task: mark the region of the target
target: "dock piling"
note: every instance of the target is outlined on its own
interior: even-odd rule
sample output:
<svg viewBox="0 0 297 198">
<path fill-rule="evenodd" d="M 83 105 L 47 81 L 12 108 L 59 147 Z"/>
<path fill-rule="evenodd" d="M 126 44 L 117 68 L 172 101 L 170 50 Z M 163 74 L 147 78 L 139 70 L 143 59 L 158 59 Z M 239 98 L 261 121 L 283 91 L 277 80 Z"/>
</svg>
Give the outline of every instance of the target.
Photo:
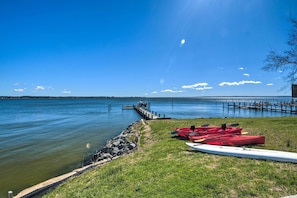
<svg viewBox="0 0 297 198">
<path fill-rule="evenodd" d="M 262 111 L 277 111 L 285 113 L 293 113 L 297 114 L 297 103 L 289 103 L 283 102 L 277 103 L 271 104 L 273 103 L 265 102 L 261 101 L 261 102 L 248 103 L 244 102 L 243 105 L 239 102 L 238 103 L 234 102 L 230 103 L 227 103 L 226 107 L 228 108 L 241 109 L 249 109 Z M 223 109 L 225 105 L 223 103 Z"/>
<path fill-rule="evenodd" d="M 8 198 L 13 198 L 13 191 L 8 191 Z"/>
</svg>

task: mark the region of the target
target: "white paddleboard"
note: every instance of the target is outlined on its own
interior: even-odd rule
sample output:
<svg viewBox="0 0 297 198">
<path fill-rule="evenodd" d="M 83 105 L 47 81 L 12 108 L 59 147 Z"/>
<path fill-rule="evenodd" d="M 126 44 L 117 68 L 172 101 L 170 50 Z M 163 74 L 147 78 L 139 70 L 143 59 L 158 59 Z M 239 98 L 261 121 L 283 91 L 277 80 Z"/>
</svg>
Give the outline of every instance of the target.
<svg viewBox="0 0 297 198">
<path fill-rule="evenodd" d="M 199 151 L 207 153 L 222 155 L 233 156 L 245 158 L 259 159 L 270 160 L 285 162 L 288 162 L 297 163 L 297 153 L 280 151 L 273 150 L 257 149 L 240 147 L 226 146 L 221 146 L 204 144 L 194 143 L 185 143 L 189 146 Z"/>
</svg>

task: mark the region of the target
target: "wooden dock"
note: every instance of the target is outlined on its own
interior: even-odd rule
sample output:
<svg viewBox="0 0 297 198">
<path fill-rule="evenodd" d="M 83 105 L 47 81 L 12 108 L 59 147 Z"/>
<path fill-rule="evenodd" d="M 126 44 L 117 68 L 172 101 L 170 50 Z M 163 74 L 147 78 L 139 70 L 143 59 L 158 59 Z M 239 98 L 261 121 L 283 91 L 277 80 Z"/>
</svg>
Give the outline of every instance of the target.
<svg viewBox="0 0 297 198">
<path fill-rule="evenodd" d="M 271 111 L 295 114 L 297 114 L 297 104 L 296 102 L 292 103 L 286 102 L 277 103 L 261 102 L 248 103 L 244 102 L 243 103 L 237 102 L 238 103 L 234 102 L 232 103 L 228 103 L 227 106 L 228 108 L 241 109 L 247 109 L 261 111 Z"/>
<path fill-rule="evenodd" d="M 150 105 L 151 104 L 140 101 L 138 104 L 139 105 L 123 105 L 122 108 L 124 110 L 134 110 L 141 116 L 145 119 L 147 120 L 164 119 L 171 119 L 165 117 L 165 113 L 162 118 L 161 115 L 154 112 L 150 110 Z"/>
<path fill-rule="evenodd" d="M 152 112 L 142 107 L 136 106 L 134 106 L 134 108 L 144 119 L 149 120 L 159 119 L 160 117 Z"/>
</svg>

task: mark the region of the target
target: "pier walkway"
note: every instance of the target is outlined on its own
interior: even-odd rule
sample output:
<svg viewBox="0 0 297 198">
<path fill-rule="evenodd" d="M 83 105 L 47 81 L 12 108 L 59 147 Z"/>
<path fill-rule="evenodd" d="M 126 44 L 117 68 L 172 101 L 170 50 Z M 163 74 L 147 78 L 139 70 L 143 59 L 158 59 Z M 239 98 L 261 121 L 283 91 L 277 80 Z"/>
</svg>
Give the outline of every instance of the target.
<svg viewBox="0 0 297 198">
<path fill-rule="evenodd" d="M 152 112 L 142 107 L 139 107 L 134 105 L 133 108 L 134 106 L 134 108 L 144 119 L 149 120 L 159 119 L 160 117 L 157 115 L 156 115 Z"/>
<path fill-rule="evenodd" d="M 140 101 L 138 105 L 123 105 L 122 108 L 124 110 L 134 110 L 141 116 L 145 119 L 147 120 L 164 119 L 171 119 L 165 117 L 165 113 L 162 118 L 161 115 L 156 112 L 151 111 L 150 109 L 150 105 L 151 104 Z"/>
</svg>

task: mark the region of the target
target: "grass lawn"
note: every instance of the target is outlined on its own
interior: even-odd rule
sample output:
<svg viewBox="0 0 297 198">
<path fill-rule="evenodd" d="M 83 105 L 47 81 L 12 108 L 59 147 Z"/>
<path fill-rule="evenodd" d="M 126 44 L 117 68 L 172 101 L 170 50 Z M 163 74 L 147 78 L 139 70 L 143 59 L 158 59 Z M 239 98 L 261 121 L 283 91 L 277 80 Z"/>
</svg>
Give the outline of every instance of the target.
<svg viewBox="0 0 297 198">
<path fill-rule="evenodd" d="M 74 178 L 70 179 L 48 194 L 44 197 L 279 197 L 297 194 L 297 164 L 239 158 L 201 153 L 193 150 L 185 144 L 186 140 L 179 140 L 169 133 L 176 127 L 189 127 L 193 125 L 197 126 L 208 123 L 212 125 L 220 125 L 225 122 L 227 123 L 239 123 L 243 130 L 248 132 L 249 135 L 266 135 L 266 142 L 264 146 L 252 146 L 258 148 L 297 152 L 297 117 L 282 117 L 280 118 L 232 118 L 161 120 L 157 120 L 147 121 L 147 125 L 141 125 L 139 129 L 141 133 L 140 145 L 137 152 L 122 157 L 100 167 L 94 169 Z"/>
</svg>

